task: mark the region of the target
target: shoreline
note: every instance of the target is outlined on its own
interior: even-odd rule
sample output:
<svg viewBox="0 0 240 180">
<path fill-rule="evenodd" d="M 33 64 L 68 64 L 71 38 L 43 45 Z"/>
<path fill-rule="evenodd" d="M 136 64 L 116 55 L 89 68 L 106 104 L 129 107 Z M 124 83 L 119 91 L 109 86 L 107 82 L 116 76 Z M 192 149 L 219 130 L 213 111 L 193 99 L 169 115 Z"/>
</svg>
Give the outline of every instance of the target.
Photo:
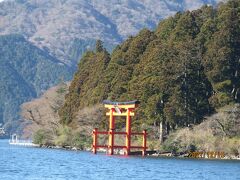
<svg viewBox="0 0 240 180">
<path fill-rule="evenodd" d="M 158 154 L 153 154 L 148 156 L 155 157 L 167 157 L 165 158 L 171 157 L 172 159 L 172 157 L 184 159 L 189 159 L 204 160 L 234 160 L 239 161 L 240 159 L 240 157 L 239 156 L 231 155 L 226 154 L 225 156 L 221 158 L 215 157 L 216 158 L 212 157 L 213 158 L 209 157 L 205 156 L 206 157 L 192 157 L 191 158 L 190 153 L 185 153 L 181 155 L 173 154 L 169 154 L 171 155 L 164 153 L 156 153 Z"/>
<path fill-rule="evenodd" d="M 204 156 L 206 157 L 189 157 L 190 153 L 182 153 L 176 154 L 169 152 L 163 152 L 157 153 L 157 150 L 153 150 L 155 151 L 147 151 L 146 156 L 144 157 L 162 158 L 170 158 L 185 159 L 204 160 L 233 160 L 240 161 L 240 155 L 236 156 L 234 155 L 230 155 L 226 154 L 223 158 L 211 158 Z M 53 146 L 39 145 L 32 148 L 41 148 L 52 149 L 63 150 L 67 151 L 92 152 L 91 148 L 87 148 L 83 149 L 75 147 L 68 146 L 64 147 L 58 146 Z M 98 152 L 102 154 L 107 152 L 106 151 L 105 149 L 99 149 Z M 121 156 L 124 154 L 119 152 L 121 151 L 116 151 L 114 155 L 119 156 L 119 155 Z M 142 157 L 140 153 L 136 153 L 136 154 L 129 155 L 133 157 L 136 156 L 140 156 Z M 136 152 L 138 152 L 137 150 Z M 149 152 L 151 153 L 148 153 Z"/>
<path fill-rule="evenodd" d="M 183 152 L 181 153 L 174 153 L 176 154 L 169 152 L 158 152 L 158 150 L 148 150 L 145 157 L 162 158 L 170 158 L 187 159 L 206 160 L 233 160 L 240 161 L 240 155 L 236 156 L 237 155 L 233 155 L 225 154 L 226 155 L 222 158 L 211 158 L 204 156 L 206 157 L 189 157 L 190 153 Z M 80 148 L 69 146 L 63 146 L 47 145 L 43 145 L 35 144 L 35 146 L 26 146 L 24 147 L 33 148 L 52 149 L 69 151 L 88 152 L 92 152 L 91 148 Z M 141 156 L 141 151 L 134 151 L 130 156 L 134 157 L 135 156 Z M 123 150 L 116 150 L 113 156 L 115 155 L 117 156 L 121 155 L 120 156 L 124 155 L 122 151 Z M 106 149 L 104 149 L 100 148 L 99 150 L 98 148 L 98 153 L 104 154 L 105 152 L 106 154 Z M 8 142 L 9 145 L 16 146 L 20 146 L 22 145 L 15 144 L 11 144 Z M 0 139 L 3 140 L 8 140 L 6 139 Z"/>
</svg>

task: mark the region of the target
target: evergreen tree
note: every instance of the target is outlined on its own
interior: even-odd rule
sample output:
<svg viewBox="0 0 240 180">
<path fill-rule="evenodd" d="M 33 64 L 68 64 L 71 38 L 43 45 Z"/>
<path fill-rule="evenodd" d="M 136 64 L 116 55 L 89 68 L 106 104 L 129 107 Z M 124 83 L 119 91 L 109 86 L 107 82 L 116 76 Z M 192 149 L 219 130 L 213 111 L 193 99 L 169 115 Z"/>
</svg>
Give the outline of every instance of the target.
<svg viewBox="0 0 240 180">
<path fill-rule="evenodd" d="M 162 142 L 164 134 L 175 128 L 200 123 L 206 115 L 213 112 L 214 108 L 218 108 L 232 102 L 239 102 L 239 96 L 240 80 L 239 75 L 240 43 L 239 36 L 239 0 L 234 0 L 221 5 L 216 10 L 212 7 L 205 6 L 198 10 L 190 12 L 180 13 L 161 22 L 154 33 L 144 28 L 134 37 L 130 37 L 125 41 L 114 49 L 110 56 L 103 47 L 101 41 L 97 41 L 96 46 L 96 52 L 87 52 L 80 62 L 78 69 L 71 84 L 66 100 L 65 104 L 60 112 L 63 122 L 68 123 L 73 121 L 76 113 L 81 108 L 99 103 L 104 99 L 109 99 L 115 101 L 126 101 L 136 99 L 140 100 L 141 104 L 137 111 L 137 115 L 133 122 L 135 128 L 139 128 L 142 123 L 149 125 L 159 127 L 159 138 Z"/>
<path fill-rule="evenodd" d="M 97 40 L 96 43 L 96 52 L 98 53 L 103 51 L 104 50 L 103 43 L 101 40 Z"/>
<path fill-rule="evenodd" d="M 238 10 L 239 6 L 239 1 L 229 1 L 228 3 L 219 7 L 218 14 L 216 21 L 217 31 L 213 34 L 212 39 L 208 44 L 204 62 L 207 75 L 213 85 L 214 90 L 214 94 L 211 99 L 211 101 L 214 107 L 220 107 L 235 101 L 235 102 L 239 102 L 239 86 L 240 88 L 239 73 L 240 46 L 239 35 L 239 14 Z"/>
</svg>

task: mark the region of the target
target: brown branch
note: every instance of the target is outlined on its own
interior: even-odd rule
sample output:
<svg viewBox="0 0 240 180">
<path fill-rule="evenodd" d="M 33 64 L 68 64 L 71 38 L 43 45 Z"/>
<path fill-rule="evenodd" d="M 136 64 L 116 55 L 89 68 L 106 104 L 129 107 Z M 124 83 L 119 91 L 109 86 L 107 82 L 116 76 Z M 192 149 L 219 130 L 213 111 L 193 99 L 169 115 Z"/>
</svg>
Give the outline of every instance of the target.
<svg viewBox="0 0 240 180">
<path fill-rule="evenodd" d="M 27 112 L 28 112 L 30 116 L 30 120 L 34 122 L 38 125 L 43 125 L 35 119 L 33 114 L 32 110 L 27 110 Z"/>
<path fill-rule="evenodd" d="M 225 135 L 226 137 L 227 135 L 227 133 L 226 133 L 224 125 L 220 122 L 220 120 L 216 118 L 217 119 L 215 119 L 220 126 Z"/>
</svg>

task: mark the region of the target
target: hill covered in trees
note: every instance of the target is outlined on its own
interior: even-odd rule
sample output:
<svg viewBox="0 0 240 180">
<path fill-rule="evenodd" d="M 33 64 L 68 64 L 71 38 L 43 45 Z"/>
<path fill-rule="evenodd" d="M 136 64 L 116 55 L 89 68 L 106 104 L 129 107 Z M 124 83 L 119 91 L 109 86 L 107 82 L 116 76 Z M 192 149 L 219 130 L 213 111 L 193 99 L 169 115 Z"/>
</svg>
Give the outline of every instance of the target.
<svg viewBox="0 0 240 180">
<path fill-rule="evenodd" d="M 1 74 L 0 79 L 0 123 L 4 123 L 7 130 L 14 129 L 18 127 L 19 123 L 18 119 L 20 118 L 19 114 L 20 108 L 19 106 L 24 102 L 28 101 L 40 95 L 43 91 L 56 84 L 62 79 L 66 80 L 70 79 L 72 75 L 72 71 L 64 64 L 55 58 L 51 56 L 45 51 L 40 49 L 33 45 L 29 42 L 23 37 L 19 35 L 7 35 L 5 36 L 0 36 L 0 70 Z"/>
<path fill-rule="evenodd" d="M 51 86 L 56 84 L 55 82 L 63 76 L 70 77 L 76 69 L 81 56 L 87 50 L 94 49 L 96 39 L 101 39 L 104 43 L 106 49 L 111 50 L 130 35 L 135 35 L 138 31 L 144 27 L 154 29 L 159 21 L 165 18 L 173 15 L 178 11 L 183 11 L 187 9 L 195 9 L 205 4 L 210 4 L 214 6 L 223 0 L 195 0 L 190 2 L 189 0 L 174 0 L 164 1 L 154 0 L 150 1 L 142 0 L 111 1 L 105 0 L 97 1 L 99 0 L 43 0 L 39 1 L 33 0 L 5 0 L 0 2 L 0 28 L 1 42 L 1 59 L 10 59 L 10 60 L 17 72 L 22 68 L 21 72 L 29 77 L 23 79 L 29 82 L 23 82 L 21 78 L 13 84 L 23 83 L 17 88 L 27 87 L 18 92 L 16 97 L 12 91 L 16 91 L 12 83 L 17 75 L 8 68 L 9 73 L 7 73 L 5 61 L 1 61 L 3 70 L 0 75 L 3 79 L 0 85 L 5 88 L 0 92 L 5 95 L 0 99 L 6 102 L 0 102 L 0 123 L 13 120 L 18 118 L 17 112 L 19 109 L 18 105 L 32 97 L 36 97 L 42 91 Z M 43 55 L 45 59 L 51 59 L 52 63 L 56 62 L 55 68 L 51 65 L 47 67 L 37 59 L 32 60 L 31 57 L 35 58 L 36 52 L 31 52 L 38 48 L 37 52 Z M 38 67 L 34 70 L 30 68 L 25 67 L 31 65 L 35 66 L 33 62 L 37 61 Z M 18 38 L 10 34 L 20 34 L 23 38 Z M 26 43 L 21 42 L 17 42 L 24 38 Z M 29 44 L 29 48 L 25 48 L 25 44 Z M 5 94 L 5 89 L 11 90 Z M 16 123 L 11 125 L 18 126 L 17 120 Z M 36 70 L 36 74 L 32 71 Z M 49 80 L 45 78 L 49 76 Z M 3 38 L 8 39 L 3 41 Z"/>
<path fill-rule="evenodd" d="M 148 146 L 150 150 L 170 151 L 176 153 L 180 153 L 192 151 L 224 151 L 231 158 L 236 158 L 240 152 L 240 141 L 239 137 L 240 127 L 239 92 L 239 14 L 240 0 L 234 0 L 221 5 L 217 9 L 207 6 L 192 12 L 179 13 L 172 17 L 161 22 L 155 31 L 144 29 L 135 37 L 131 37 L 115 48 L 111 54 L 104 48 L 101 41 L 97 41 L 96 50 L 86 52 L 80 63 L 68 90 L 66 84 L 50 89 L 42 98 L 22 105 L 22 114 L 28 125 L 25 132 L 27 135 L 34 127 L 34 142 L 42 145 L 66 147 L 73 147 L 79 149 L 89 149 L 91 145 L 91 133 L 94 127 L 101 129 L 107 129 L 108 127 L 102 100 L 107 99 L 115 101 L 125 101 L 139 99 L 141 103 L 133 120 L 133 130 L 148 129 Z M 116 118 L 116 130 L 124 129 L 125 122 Z M 101 144 L 107 143 L 107 138 L 100 138 Z M 116 137 L 117 144 L 124 143 L 120 138 Z M 133 143 L 137 143 L 139 139 L 133 138 Z"/>
<path fill-rule="evenodd" d="M 77 115 L 80 110 L 87 106 L 92 106 L 96 104 L 101 103 L 103 99 L 109 99 L 115 101 L 126 101 L 137 99 L 141 101 L 141 105 L 138 109 L 137 116 L 134 121 L 134 128 L 140 128 L 140 125 L 162 127 L 168 133 L 169 130 L 201 123 L 204 117 L 212 113 L 217 109 L 230 104 L 238 103 L 240 99 L 239 89 L 240 85 L 239 76 L 240 60 L 240 0 L 231 0 L 224 4 L 219 5 L 217 9 L 210 6 L 205 6 L 198 10 L 191 11 L 187 11 L 183 13 L 178 13 L 173 17 L 161 21 L 155 31 L 151 31 L 147 29 L 141 30 L 135 37 L 131 37 L 115 48 L 110 55 L 99 40 L 96 45 L 96 51 L 89 51 L 84 55 L 79 64 L 78 69 L 70 86 L 64 106 L 59 111 L 62 123 L 74 127 L 74 122 L 77 122 Z"/>
</svg>

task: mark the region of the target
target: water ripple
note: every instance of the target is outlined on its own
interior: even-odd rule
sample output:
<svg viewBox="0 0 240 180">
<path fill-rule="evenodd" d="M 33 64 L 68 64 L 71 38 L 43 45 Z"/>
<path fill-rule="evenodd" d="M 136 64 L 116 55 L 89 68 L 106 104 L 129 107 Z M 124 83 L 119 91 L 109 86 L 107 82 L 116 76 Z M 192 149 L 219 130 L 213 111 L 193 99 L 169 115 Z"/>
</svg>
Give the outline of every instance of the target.
<svg viewBox="0 0 240 180">
<path fill-rule="evenodd" d="M 33 148 L 26 148 L 8 145 L 7 141 L 0 140 L 0 180 L 79 180 L 107 180 L 105 179 L 120 180 L 124 179 L 137 180 L 147 179 L 156 180 L 162 179 L 177 180 L 181 179 L 208 180 L 225 180 L 240 180 L 240 161 L 232 161 L 202 160 L 185 159 L 163 158 L 121 157 L 123 156 L 109 156 L 102 154 L 94 155 L 88 152 L 77 152 L 60 150 Z"/>
</svg>

